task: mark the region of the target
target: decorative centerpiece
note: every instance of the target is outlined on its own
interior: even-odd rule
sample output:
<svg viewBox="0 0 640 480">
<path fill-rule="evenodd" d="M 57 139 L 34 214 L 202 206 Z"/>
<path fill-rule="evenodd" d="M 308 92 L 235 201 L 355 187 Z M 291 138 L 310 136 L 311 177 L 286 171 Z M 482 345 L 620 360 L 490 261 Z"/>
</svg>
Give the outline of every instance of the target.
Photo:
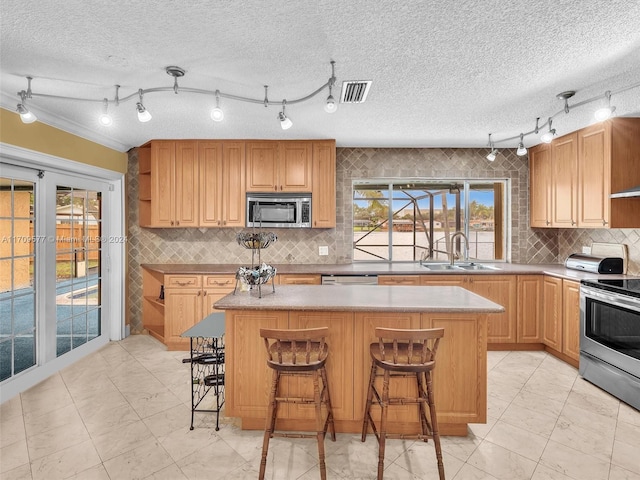
<svg viewBox="0 0 640 480">
<path fill-rule="evenodd" d="M 271 280 L 273 293 L 275 290 L 274 278 L 277 272 L 276 268 L 261 261 L 261 249 L 266 248 L 277 240 L 277 236 L 273 233 L 269 232 L 240 232 L 236 238 L 238 244 L 248 249 L 252 250 L 252 263 L 250 267 L 240 267 L 236 273 L 236 285 L 234 289 L 234 294 L 236 293 L 239 281 L 246 285 L 251 289 L 258 285 L 259 298 L 262 297 L 261 290 L 261 286 Z M 258 257 L 256 262 L 256 252 Z"/>
</svg>

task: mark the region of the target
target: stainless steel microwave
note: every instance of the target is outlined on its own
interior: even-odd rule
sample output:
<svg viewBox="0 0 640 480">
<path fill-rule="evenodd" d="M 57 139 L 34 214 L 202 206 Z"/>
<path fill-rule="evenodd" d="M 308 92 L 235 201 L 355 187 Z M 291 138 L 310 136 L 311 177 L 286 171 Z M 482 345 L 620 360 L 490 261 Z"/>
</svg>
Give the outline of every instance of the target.
<svg viewBox="0 0 640 480">
<path fill-rule="evenodd" d="M 311 228 L 311 193 L 290 194 L 276 193 L 272 194 L 248 193 L 246 201 L 247 212 L 246 217 L 246 227 L 289 228 Z"/>
</svg>

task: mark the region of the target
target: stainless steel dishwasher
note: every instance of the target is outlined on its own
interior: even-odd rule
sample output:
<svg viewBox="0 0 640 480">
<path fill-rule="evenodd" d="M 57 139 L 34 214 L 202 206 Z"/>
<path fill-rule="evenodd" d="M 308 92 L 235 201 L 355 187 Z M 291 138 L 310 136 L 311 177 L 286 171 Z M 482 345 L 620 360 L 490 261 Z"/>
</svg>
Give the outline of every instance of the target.
<svg viewBox="0 0 640 480">
<path fill-rule="evenodd" d="M 377 275 L 362 274 L 364 275 L 321 275 L 321 281 L 322 285 L 378 285 Z"/>
</svg>

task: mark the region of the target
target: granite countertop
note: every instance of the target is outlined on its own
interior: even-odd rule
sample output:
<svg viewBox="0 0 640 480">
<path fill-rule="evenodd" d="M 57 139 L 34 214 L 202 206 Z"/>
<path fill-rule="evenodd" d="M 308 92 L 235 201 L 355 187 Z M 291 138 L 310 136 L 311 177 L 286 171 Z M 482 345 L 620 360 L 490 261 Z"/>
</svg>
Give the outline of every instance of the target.
<svg viewBox="0 0 640 480">
<path fill-rule="evenodd" d="M 525 264 L 503 263 L 486 263 L 496 269 L 462 271 L 456 270 L 431 271 L 417 263 L 363 263 L 349 264 L 272 264 L 277 268 L 277 272 L 281 274 L 364 275 L 477 275 L 497 274 L 516 275 L 544 274 L 576 281 L 588 278 L 625 278 L 625 275 L 597 274 L 567 269 L 562 265 L 556 264 Z M 240 265 L 236 264 L 141 264 L 144 268 L 166 274 L 235 274 Z"/>
<path fill-rule="evenodd" d="M 227 295 L 214 304 L 215 308 L 225 310 L 276 310 L 299 311 L 366 311 L 401 312 L 482 313 L 499 313 L 504 311 L 503 307 L 461 287 L 433 286 L 407 286 L 400 288 L 395 286 L 359 285 L 332 287 L 313 285 L 277 285 L 274 293 L 269 284 L 262 287 L 262 298 L 258 298 L 258 289 Z"/>
</svg>

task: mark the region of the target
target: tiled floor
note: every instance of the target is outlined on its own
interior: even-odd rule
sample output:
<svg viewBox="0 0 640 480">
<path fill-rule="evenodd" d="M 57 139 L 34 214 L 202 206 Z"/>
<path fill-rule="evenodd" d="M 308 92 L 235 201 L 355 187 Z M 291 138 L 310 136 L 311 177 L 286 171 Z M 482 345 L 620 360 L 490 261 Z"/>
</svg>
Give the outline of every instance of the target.
<svg viewBox="0 0 640 480">
<path fill-rule="evenodd" d="M 216 433 L 211 414 L 196 414 L 196 430 L 190 431 L 189 365 L 181 362 L 186 352 L 167 352 L 159 342 L 147 336 L 133 336 L 109 345 L 0 407 L 0 478 L 4 480 L 73 478 L 97 480 L 150 479 L 236 479 L 257 478 L 263 432 L 240 430 L 227 420 Z M 447 479 L 622 480 L 640 479 L 640 413 L 581 379 L 575 369 L 542 352 L 489 352 L 489 423 L 471 426 L 469 437 L 443 437 L 443 452 Z M 377 444 L 372 435 L 363 444 L 357 435 L 339 434 L 336 444 L 326 440 L 329 479 L 375 479 Z M 266 473 L 268 479 L 319 479 L 315 440 L 273 439 Z M 385 478 L 414 480 L 438 477 L 432 443 L 392 440 L 387 445 Z"/>
</svg>

